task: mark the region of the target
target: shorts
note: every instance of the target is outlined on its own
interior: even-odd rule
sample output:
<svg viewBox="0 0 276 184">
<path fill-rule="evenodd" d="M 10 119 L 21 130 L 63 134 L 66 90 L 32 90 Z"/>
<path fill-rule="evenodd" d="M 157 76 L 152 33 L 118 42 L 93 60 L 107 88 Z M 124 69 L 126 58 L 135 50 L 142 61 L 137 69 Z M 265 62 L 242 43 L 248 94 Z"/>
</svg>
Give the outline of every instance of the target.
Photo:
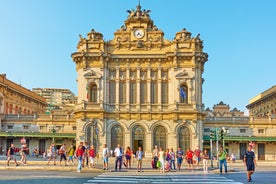
<svg viewBox="0 0 276 184">
<path fill-rule="evenodd" d="M 183 158 L 182 157 L 178 157 L 177 160 L 177 164 L 182 164 Z"/>
<path fill-rule="evenodd" d="M 191 158 L 187 158 L 187 163 L 189 164 L 193 164 L 193 159 Z"/>
<path fill-rule="evenodd" d="M 196 161 L 199 162 L 201 161 L 201 158 L 200 157 L 196 157 Z"/>
<path fill-rule="evenodd" d="M 94 157 L 90 157 L 90 163 L 93 164 L 94 164 Z"/>
<path fill-rule="evenodd" d="M 65 162 L 67 160 L 65 154 L 61 154 L 60 156 L 60 160 L 61 162 L 64 158 Z"/>
<path fill-rule="evenodd" d="M 126 155 L 126 159 L 129 160 L 131 159 L 131 156 L 130 155 Z"/>
<path fill-rule="evenodd" d="M 68 160 L 72 160 L 73 162 L 73 156 L 68 156 Z"/>
<path fill-rule="evenodd" d="M 104 163 L 108 163 L 108 157 L 104 157 L 103 160 Z"/>
<path fill-rule="evenodd" d="M 255 169 L 254 163 L 250 163 L 252 164 L 246 164 L 247 168 L 247 171 L 254 171 Z"/>
<path fill-rule="evenodd" d="M 137 162 L 138 166 L 140 164 L 142 164 L 142 159 L 139 159 Z"/>
<path fill-rule="evenodd" d="M 16 162 L 16 158 L 15 155 L 11 155 L 7 157 L 7 160 L 15 160 Z"/>
</svg>

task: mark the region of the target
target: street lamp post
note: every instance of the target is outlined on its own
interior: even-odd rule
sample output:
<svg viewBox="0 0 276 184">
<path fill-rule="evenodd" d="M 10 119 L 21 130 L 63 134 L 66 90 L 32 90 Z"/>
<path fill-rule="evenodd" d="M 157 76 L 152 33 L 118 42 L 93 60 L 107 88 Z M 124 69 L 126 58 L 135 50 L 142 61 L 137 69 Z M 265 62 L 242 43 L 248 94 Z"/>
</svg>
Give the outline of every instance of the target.
<svg viewBox="0 0 276 184">
<path fill-rule="evenodd" d="M 54 127 L 51 129 L 51 130 L 53 134 L 52 142 L 55 143 L 55 135 L 56 131 Z"/>
</svg>

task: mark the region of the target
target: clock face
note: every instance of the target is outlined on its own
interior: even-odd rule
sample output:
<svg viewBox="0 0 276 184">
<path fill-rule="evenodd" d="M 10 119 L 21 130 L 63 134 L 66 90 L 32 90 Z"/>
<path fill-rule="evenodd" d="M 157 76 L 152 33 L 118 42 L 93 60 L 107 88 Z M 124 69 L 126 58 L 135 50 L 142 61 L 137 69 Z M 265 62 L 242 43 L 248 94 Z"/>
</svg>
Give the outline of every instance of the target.
<svg viewBox="0 0 276 184">
<path fill-rule="evenodd" d="M 139 39 L 143 37 L 144 35 L 144 31 L 142 29 L 138 29 L 134 31 L 134 36 Z"/>
</svg>

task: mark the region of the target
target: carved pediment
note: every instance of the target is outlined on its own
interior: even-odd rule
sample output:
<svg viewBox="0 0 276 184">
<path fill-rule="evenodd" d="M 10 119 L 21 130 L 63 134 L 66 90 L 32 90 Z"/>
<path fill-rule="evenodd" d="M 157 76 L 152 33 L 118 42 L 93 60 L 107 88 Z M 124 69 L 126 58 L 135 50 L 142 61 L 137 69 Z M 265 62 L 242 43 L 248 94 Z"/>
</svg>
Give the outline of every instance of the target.
<svg viewBox="0 0 276 184">
<path fill-rule="evenodd" d="M 183 70 L 183 71 L 179 73 L 174 77 L 179 78 L 188 78 L 189 76 L 187 71 L 185 70 Z"/>
<path fill-rule="evenodd" d="M 96 78 L 100 78 L 100 75 L 95 72 L 94 70 L 91 70 L 85 74 L 84 75 L 85 78 L 88 79 Z"/>
</svg>

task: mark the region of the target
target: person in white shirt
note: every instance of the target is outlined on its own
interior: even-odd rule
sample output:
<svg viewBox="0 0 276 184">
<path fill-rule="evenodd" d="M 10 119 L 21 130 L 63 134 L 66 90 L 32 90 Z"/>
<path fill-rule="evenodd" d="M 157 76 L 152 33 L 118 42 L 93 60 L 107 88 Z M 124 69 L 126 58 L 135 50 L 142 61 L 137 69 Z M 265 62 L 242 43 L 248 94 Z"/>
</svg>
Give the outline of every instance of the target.
<svg viewBox="0 0 276 184">
<path fill-rule="evenodd" d="M 116 158 L 115 165 L 115 171 L 117 171 L 118 165 L 118 161 L 119 163 L 119 170 L 121 170 L 122 165 L 122 161 L 123 151 L 120 145 L 118 143 L 116 150 L 115 148 L 114 153 Z"/>
<path fill-rule="evenodd" d="M 108 161 L 109 153 L 109 149 L 108 149 L 106 144 L 104 144 L 103 147 L 102 155 L 103 157 L 103 170 L 108 170 Z"/>
</svg>

